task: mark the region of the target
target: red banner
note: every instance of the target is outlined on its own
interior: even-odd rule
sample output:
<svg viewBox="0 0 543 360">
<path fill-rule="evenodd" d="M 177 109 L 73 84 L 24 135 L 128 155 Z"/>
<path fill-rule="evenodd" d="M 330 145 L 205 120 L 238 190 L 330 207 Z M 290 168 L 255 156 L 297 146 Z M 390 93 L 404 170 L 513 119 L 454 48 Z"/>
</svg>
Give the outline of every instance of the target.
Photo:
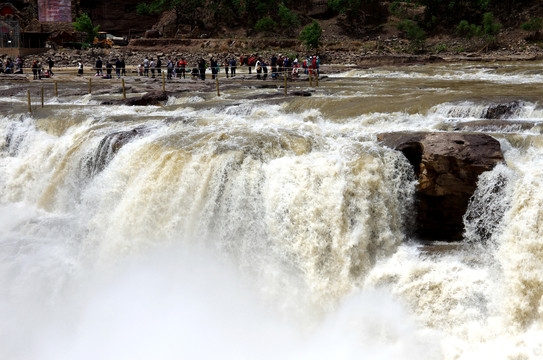
<svg viewBox="0 0 543 360">
<path fill-rule="evenodd" d="M 71 0 L 38 0 L 39 20 L 41 22 L 72 22 Z"/>
</svg>

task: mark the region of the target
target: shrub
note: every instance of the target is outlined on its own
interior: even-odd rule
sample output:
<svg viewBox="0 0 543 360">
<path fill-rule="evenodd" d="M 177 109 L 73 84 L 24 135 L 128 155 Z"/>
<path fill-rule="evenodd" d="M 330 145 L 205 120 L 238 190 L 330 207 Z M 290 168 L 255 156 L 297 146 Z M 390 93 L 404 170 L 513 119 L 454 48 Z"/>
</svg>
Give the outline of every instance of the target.
<svg viewBox="0 0 543 360">
<path fill-rule="evenodd" d="M 501 30 L 502 26 L 499 22 L 495 21 L 493 13 L 489 12 L 487 12 L 483 14 L 483 30 L 485 35 L 491 35 L 489 36 L 495 35 Z"/>
<path fill-rule="evenodd" d="M 280 21 L 280 25 L 284 28 L 289 28 L 296 27 L 300 25 L 300 22 L 296 14 L 295 14 L 290 10 L 286 7 L 284 3 L 280 3 L 278 9 L 278 14 Z"/>
<path fill-rule="evenodd" d="M 267 16 L 258 21 L 255 26 L 255 31 L 258 32 L 269 32 L 274 31 L 277 27 L 278 25 L 271 17 Z"/>
<path fill-rule="evenodd" d="M 526 31 L 532 31 L 536 32 L 540 31 L 543 27 L 543 19 L 542 19 L 538 17 L 536 18 L 531 18 L 528 22 L 521 24 L 521 28 Z"/>
<path fill-rule="evenodd" d="M 456 28 L 456 33 L 460 35 L 469 39 L 475 36 L 479 36 L 483 33 L 482 32 L 481 26 L 478 26 L 474 24 L 469 24 L 467 20 L 462 20 Z"/>
<path fill-rule="evenodd" d="M 319 25 L 317 21 L 313 20 L 311 24 L 304 27 L 300 33 L 299 38 L 305 45 L 309 49 L 317 49 L 320 44 L 320 38 L 322 34 L 322 29 L 320 25 Z"/>
</svg>

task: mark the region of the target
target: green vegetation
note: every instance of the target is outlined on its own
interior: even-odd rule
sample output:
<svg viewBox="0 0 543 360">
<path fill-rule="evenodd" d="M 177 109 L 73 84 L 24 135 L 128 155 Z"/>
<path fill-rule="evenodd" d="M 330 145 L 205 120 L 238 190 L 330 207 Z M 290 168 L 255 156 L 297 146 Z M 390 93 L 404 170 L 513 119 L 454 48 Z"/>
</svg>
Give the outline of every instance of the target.
<svg viewBox="0 0 543 360">
<path fill-rule="evenodd" d="M 426 37 L 426 32 L 422 29 L 419 26 L 416 22 L 408 19 L 403 20 L 397 25 L 398 29 L 406 34 L 407 39 L 409 39 L 412 47 L 414 51 L 419 51 L 424 48 L 424 44 Z"/>
<path fill-rule="evenodd" d="M 199 12 L 204 10 L 205 0 L 153 0 L 152 2 L 140 3 L 137 6 L 137 15 L 151 15 L 158 14 L 164 11 L 171 10 L 175 10 L 176 20 L 176 24 L 177 26 L 182 23 L 189 23 L 193 29 L 197 25 Z"/>
<path fill-rule="evenodd" d="M 100 25 L 94 26 L 90 17 L 84 13 L 80 16 L 79 16 L 73 24 L 75 30 L 78 31 L 83 32 L 87 34 L 85 40 L 85 42 L 92 44 L 95 37 L 97 37 Z"/>
<path fill-rule="evenodd" d="M 318 49 L 320 44 L 320 40 L 322 33 L 322 29 L 320 25 L 314 19 L 313 22 L 302 29 L 298 38 L 303 42 L 307 49 Z"/>
<path fill-rule="evenodd" d="M 258 32 L 271 32 L 275 29 L 277 28 L 277 24 L 271 17 L 267 16 L 258 21 L 255 26 L 255 31 Z"/>
<path fill-rule="evenodd" d="M 524 31 L 539 32 L 543 27 L 543 19 L 536 17 L 537 18 L 532 18 L 527 22 L 522 24 L 521 27 Z"/>
</svg>

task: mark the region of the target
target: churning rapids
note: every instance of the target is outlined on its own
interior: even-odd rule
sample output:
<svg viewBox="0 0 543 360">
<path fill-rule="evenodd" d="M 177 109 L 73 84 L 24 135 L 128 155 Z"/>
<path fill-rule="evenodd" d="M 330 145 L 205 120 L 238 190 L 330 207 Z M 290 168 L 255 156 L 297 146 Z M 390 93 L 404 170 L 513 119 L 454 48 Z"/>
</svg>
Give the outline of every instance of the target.
<svg viewBox="0 0 543 360">
<path fill-rule="evenodd" d="M 452 64 L 348 71 L 323 79 L 310 97 L 258 97 L 279 90 L 258 88 L 248 82 L 222 94 L 191 92 L 170 97 L 164 106 L 131 107 L 99 105 L 108 95 L 70 96 L 46 100 L 46 107 L 28 115 L 24 96 L 0 99 L 0 359 L 502 359 L 535 359 L 543 357 L 543 136 L 543 63 Z M 506 127 L 482 129 L 500 141 L 506 162 L 481 175 L 465 219 L 465 239 L 458 243 L 422 243 L 411 235 L 416 178 L 406 157 L 377 143 L 375 134 L 387 131 L 463 131 L 459 124 L 481 119 L 487 108 L 496 104 L 513 104 Z"/>
</svg>

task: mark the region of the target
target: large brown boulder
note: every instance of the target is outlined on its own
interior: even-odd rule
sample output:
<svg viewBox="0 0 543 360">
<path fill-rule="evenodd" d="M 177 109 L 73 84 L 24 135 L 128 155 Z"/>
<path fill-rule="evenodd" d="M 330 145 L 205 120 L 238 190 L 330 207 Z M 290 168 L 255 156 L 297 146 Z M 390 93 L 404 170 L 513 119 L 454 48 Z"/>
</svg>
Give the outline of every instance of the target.
<svg viewBox="0 0 543 360">
<path fill-rule="evenodd" d="M 456 240 L 461 238 L 463 230 L 463 216 L 466 211 L 470 197 L 474 194 L 479 174 L 490 170 L 496 165 L 504 160 L 499 143 L 496 139 L 484 134 L 456 133 L 380 133 L 377 140 L 386 146 L 401 151 L 413 166 L 416 175 L 418 179 L 417 192 L 417 207 L 416 232 L 421 238 L 435 240 Z"/>
<path fill-rule="evenodd" d="M 139 106 L 160 105 L 164 102 L 168 100 L 169 92 L 157 91 L 152 91 L 147 93 L 140 97 L 133 97 L 125 99 L 104 101 L 100 104 L 105 105 L 118 105 Z"/>
</svg>

